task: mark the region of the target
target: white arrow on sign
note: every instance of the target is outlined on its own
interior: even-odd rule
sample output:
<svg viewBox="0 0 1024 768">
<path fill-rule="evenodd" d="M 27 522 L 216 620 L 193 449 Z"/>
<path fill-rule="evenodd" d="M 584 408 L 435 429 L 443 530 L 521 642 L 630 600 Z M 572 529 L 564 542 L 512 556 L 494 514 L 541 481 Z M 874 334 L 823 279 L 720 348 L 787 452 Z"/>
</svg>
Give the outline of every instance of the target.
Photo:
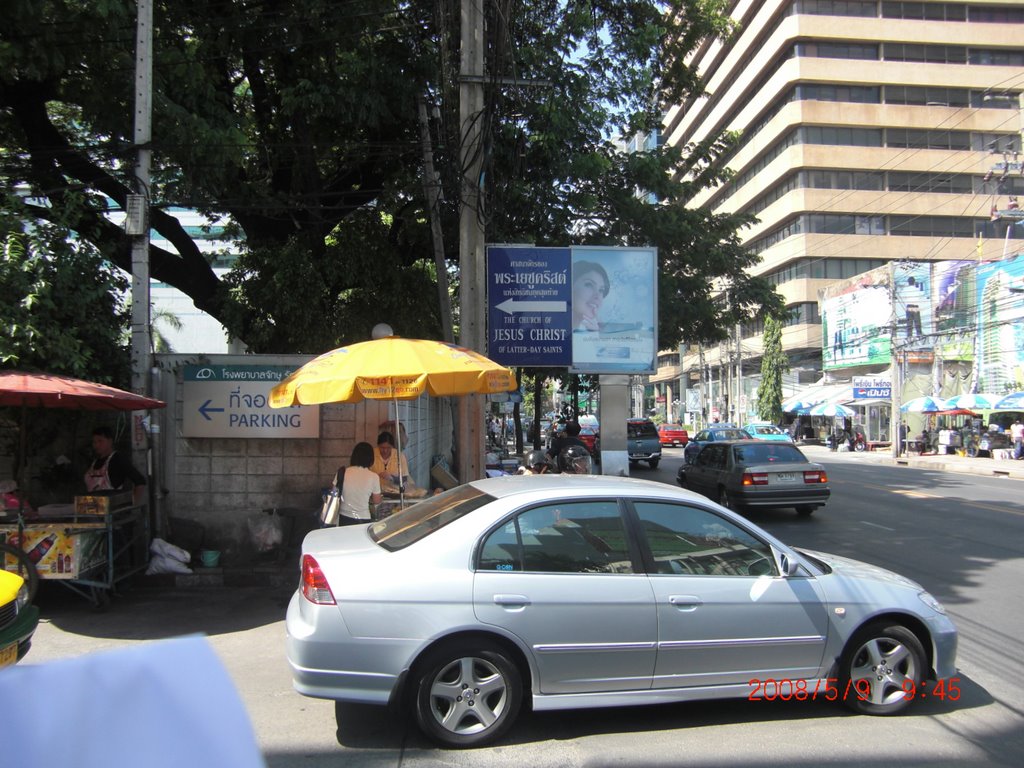
<svg viewBox="0 0 1024 768">
<path fill-rule="evenodd" d="M 519 312 L 549 312 L 551 313 L 567 311 L 567 302 L 563 301 L 518 301 L 513 299 L 509 299 L 495 306 L 495 308 L 508 314 Z"/>
</svg>

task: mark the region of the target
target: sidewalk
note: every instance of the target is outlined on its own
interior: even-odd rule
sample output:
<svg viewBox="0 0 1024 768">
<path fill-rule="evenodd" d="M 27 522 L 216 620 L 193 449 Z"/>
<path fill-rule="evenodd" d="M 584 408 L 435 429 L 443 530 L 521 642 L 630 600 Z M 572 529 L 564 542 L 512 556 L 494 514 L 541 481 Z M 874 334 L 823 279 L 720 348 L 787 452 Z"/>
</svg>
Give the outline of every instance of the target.
<svg viewBox="0 0 1024 768">
<path fill-rule="evenodd" d="M 797 445 L 811 460 L 825 463 L 837 461 L 852 462 L 868 462 L 898 466 L 908 466 L 917 468 L 984 476 L 1007 477 L 1015 479 L 1024 479 L 1024 460 L 1012 460 L 985 458 L 971 458 L 945 454 L 919 456 L 915 455 L 893 458 L 890 450 L 863 452 L 833 452 L 823 445 Z"/>
</svg>

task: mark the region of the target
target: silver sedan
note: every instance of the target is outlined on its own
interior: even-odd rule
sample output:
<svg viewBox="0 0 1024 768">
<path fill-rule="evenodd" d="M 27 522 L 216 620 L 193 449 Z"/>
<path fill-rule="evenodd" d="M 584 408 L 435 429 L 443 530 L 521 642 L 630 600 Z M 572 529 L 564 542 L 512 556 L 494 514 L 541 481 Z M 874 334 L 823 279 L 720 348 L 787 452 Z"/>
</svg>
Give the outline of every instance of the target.
<svg viewBox="0 0 1024 768">
<path fill-rule="evenodd" d="M 918 685 L 955 674 L 956 630 L 941 605 L 919 585 L 890 571 L 847 559 L 794 550 L 736 514 L 692 492 L 657 483 L 615 476 L 505 476 L 462 485 L 377 523 L 313 531 L 303 543 L 301 583 L 287 610 L 287 653 L 296 689 L 306 695 L 344 701 L 408 707 L 425 735 L 448 747 L 472 747 L 500 738 L 526 703 L 535 711 L 743 697 L 840 700 L 862 714 L 893 714 L 912 704 Z"/>
</svg>

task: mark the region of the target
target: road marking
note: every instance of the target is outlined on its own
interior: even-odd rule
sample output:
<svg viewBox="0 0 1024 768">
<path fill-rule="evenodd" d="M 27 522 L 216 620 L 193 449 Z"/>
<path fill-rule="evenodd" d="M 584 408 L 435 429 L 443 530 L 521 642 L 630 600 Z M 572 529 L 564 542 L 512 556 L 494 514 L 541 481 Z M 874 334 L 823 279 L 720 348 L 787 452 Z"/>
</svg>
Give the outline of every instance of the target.
<svg viewBox="0 0 1024 768">
<path fill-rule="evenodd" d="M 917 498 L 940 499 L 945 498 L 945 497 L 913 490 L 905 489 L 889 489 L 892 493 Z"/>
<path fill-rule="evenodd" d="M 860 521 L 865 525 L 866 525 L 878 528 L 889 531 L 894 531 L 897 529 L 874 523 L 867 521 Z"/>
<path fill-rule="evenodd" d="M 883 491 L 901 495 L 912 498 L 927 499 L 947 499 L 945 496 L 906 489 L 896 489 L 888 487 L 869 484 L 859 484 L 859 487 Z M 1022 512 L 1002 506 L 995 505 L 977 501 L 961 501 L 959 506 L 970 507 L 974 507 L 991 511 L 1016 515 L 1024 515 Z"/>
</svg>

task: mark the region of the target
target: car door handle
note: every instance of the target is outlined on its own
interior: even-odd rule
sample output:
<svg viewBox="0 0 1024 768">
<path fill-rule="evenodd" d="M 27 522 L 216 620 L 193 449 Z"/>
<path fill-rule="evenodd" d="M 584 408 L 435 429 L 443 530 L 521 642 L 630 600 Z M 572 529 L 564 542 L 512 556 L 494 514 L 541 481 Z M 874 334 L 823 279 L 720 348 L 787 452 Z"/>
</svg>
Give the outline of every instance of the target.
<svg viewBox="0 0 1024 768">
<path fill-rule="evenodd" d="M 493 599 L 495 604 L 501 606 L 509 608 L 516 608 L 521 609 L 527 606 L 531 602 L 527 596 L 514 594 L 495 594 Z"/>
<path fill-rule="evenodd" d="M 687 612 L 696 610 L 703 603 L 699 597 L 691 595 L 673 595 L 669 597 L 669 603 L 681 611 Z"/>
</svg>

